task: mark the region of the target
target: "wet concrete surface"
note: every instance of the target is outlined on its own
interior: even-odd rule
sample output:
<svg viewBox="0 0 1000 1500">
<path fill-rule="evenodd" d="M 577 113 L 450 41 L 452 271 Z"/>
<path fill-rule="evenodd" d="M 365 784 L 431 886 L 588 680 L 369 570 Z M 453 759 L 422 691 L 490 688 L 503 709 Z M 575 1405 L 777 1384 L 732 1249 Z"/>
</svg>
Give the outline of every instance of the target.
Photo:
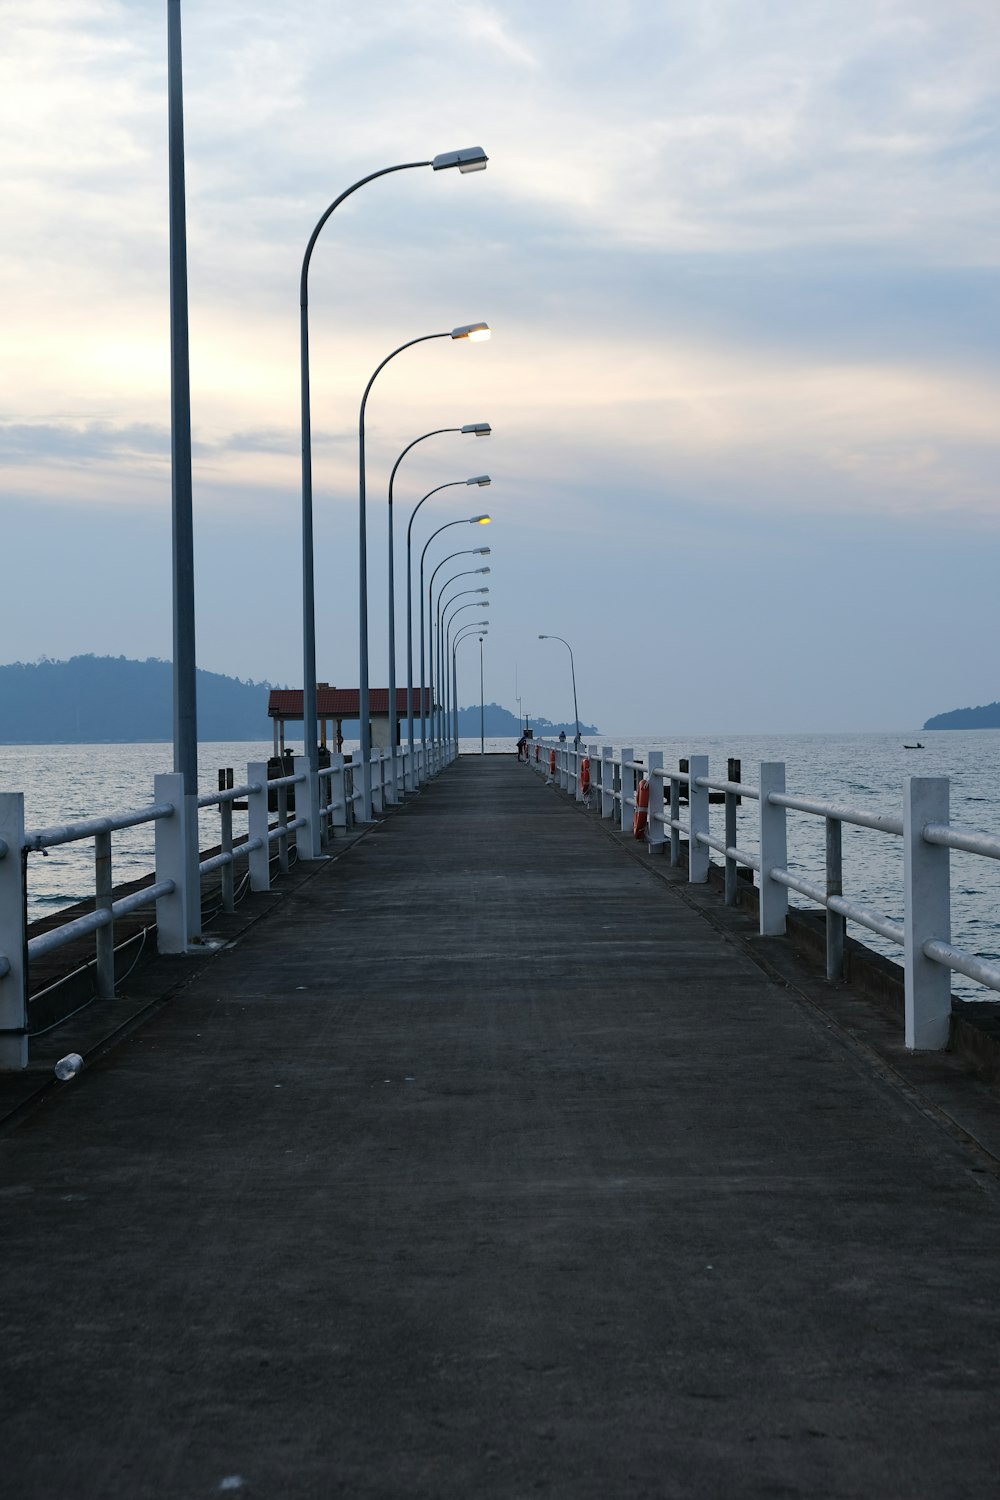
<svg viewBox="0 0 1000 1500">
<path fill-rule="evenodd" d="M 3 1487 L 17 1497 L 375 1496 L 982 1497 L 997 1488 L 1000 1186 L 983 1161 L 744 942 L 511 757 L 468 758 L 270 906 L 211 960 L 171 961 L 164 1001 L 71 1083 L 47 1089 L 0 1137 Z"/>
</svg>

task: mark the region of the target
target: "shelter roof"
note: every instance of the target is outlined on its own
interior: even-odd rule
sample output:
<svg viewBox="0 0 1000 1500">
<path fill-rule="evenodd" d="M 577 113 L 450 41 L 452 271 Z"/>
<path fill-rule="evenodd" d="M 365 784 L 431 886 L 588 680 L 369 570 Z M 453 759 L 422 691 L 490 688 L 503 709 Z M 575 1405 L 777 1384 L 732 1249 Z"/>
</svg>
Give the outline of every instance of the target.
<svg viewBox="0 0 1000 1500">
<path fill-rule="evenodd" d="M 359 688 L 345 689 L 319 684 L 317 691 L 317 718 L 342 720 L 359 718 L 360 710 L 360 692 Z M 290 721 L 303 719 L 303 693 L 301 689 L 272 689 L 269 694 L 268 717 Z M 369 693 L 369 709 L 373 716 L 387 717 L 389 710 L 389 693 L 387 688 L 370 688 Z M 397 715 L 401 717 L 408 713 L 407 692 L 406 687 L 396 690 Z M 425 712 L 430 713 L 432 706 L 432 695 L 430 687 L 424 689 Z M 420 713 L 420 690 L 416 687 L 413 692 L 414 713 Z"/>
</svg>

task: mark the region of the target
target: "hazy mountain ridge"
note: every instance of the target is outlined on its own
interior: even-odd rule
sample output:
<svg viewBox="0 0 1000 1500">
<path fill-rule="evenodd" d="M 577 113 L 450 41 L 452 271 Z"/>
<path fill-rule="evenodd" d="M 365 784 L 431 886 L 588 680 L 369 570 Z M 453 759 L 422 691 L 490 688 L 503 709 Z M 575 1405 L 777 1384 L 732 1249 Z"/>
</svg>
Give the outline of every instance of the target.
<svg viewBox="0 0 1000 1500">
<path fill-rule="evenodd" d="M 120 657 L 99 657 L 89 654 L 62 661 L 46 660 L 0 666 L 0 743 L 25 744 L 171 741 L 173 734 L 173 683 L 171 662 L 151 658 L 141 661 Z M 271 684 L 248 682 L 199 669 L 197 673 L 198 731 L 201 740 L 269 740 L 272 734 L 266 708 Z"/>
<path fill-rule="evenodd" d="M 18 662 L 0 666 L 0 744 L 119 743 L 171 741 L 173 736 L 173 690 L 172 663 L 156 658 L 141 660 L 87 654 L 60 661 Z M 266 712 L 271 683 L 242 680 L 199 669 L 197 673 L 198 731 L 200 741 L 271 741 L 272 726 Z M 521 724 L 516 714 L 495 703 L 485 704 L 484 733 L 490 737 L 519 737 Z M 472 738 L 480 734 L 480 706 L 459 709 L 459 735 Z M 537 718 L 530 721 L 537 735 L 574 734 L 576 725 Z M 358 721 L 346 721 L 343 728 L 346 739 L 358 737 Z M 584 734 L 598 733 L 593 725 L 580 725 Z M 289 725 L 290 738 L 295 739 L 296 725 Z"/>
<path fill-rule="evenodd" d="M 498 704 L 491 702 L 483 706 L 483 733 L 491 739 L 510 735 L 515 742 L 519 737 L 524 724 L 516 714 Z M 481 715 L 480 704 L 458 709 L 458 734 L 460 738 L 474 738 L 480 735 Z M 575 734 L 576 727 L 575 722 L 553 722 L 543 717 L 533 717 L 527 722 L 537 738 L 557 736 L 561 730 L 571 737 Z M 596 726 L 580 722 L 581 733 L 585 735 L 595 734 L 599 732 Z"/>
<path fill-rule="evenodd" d="M 927 720 L 922 727 L 926 730 L 945 729 L 993 729 L 1000 728 L 1000 702 L 995 702 L 985 705 L 956 709 L 939 714 Z"/>
</svg>

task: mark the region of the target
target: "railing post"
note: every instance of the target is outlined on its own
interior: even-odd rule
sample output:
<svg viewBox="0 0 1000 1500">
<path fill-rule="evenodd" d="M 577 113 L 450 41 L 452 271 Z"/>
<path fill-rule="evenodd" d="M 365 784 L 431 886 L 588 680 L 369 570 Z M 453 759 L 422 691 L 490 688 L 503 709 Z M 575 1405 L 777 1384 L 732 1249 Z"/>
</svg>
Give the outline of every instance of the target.
<svg viewBox="0 0 1000 1500">
<path fill-rule="evenodd" d="M 654 773 L 663 769 L 663 752 L 650 750 L 647 759 L 648 766 L 647 773 L 649 781 L 649 794 L 647 828 L 647 841 L 651 853 L 663 854 L 665 839 L 664 810 L 664 782 L 662 776 Z"/>
<path fill-rule="evenodd" d="M 384 753 L 381 782 L 383 806 L 396 806 L 399 800 L 397 781 L 396 758 L 391 745 Z"/>
<path fill-rule="evenodd" d="M 354 799 L 354 763 L 352 758 L 349 764 L 345 756 L 344 777 L 344 802 L 348 828 L 354 827 L 356 823 Z"/>
<path fill-rule="evenodd" d="M 831 982 L 842 980 L 844 971 L 845 919 L 842 915 L 827 908 L 825 914 L 826 944 L 826 976 Z M 842 858 L 842 822 L 835 818 L 827 818 L 825 822 L 826 834 L 826 892 L 828 896 L 843 896 Z"/>
<path fill-rule="evenodd" d="M 220 822 L 220 844 L 222 852 L 231 854 L 233 849 L 233 810 L 232 801 L 226 799 L 219 804 Z M 235 911 L 235 875 L 233 862 L 221 866 L 220 874 L 221 892 L 223 908 L 228 914 Z M 230 788 L 233 783 L 230 777 Z M 224 791 L 229 788 L 219 788 Z M 220 771 L 220 780 L 223 779 Z"/>
<path fill-rule="evenodd" d="M 787 840 L 786 811 L 784 807 L 772 805 L 769 801 L 770 793 L 785 793 L 785 764 L 761 762 L 760 767 L 759 798 L 760 840 L 759 932 L 763 935 L 781 935 L 785 934 L 788 905 L 788 889 L 770 878 L 771 869 L 787 869 Z"/>
<path fill-rule="evenodd" d="M 331 826 L 334 831 L 339 828 L 346 831 L 348 825 L 345 778 L 345 760 L 343 754 L 332 753 L 330 757 L 330 778 Z"/>
<path fill-rule="evenodd" d="M 329 808 L 329 802 L 331 798 L 331 780 L 328 767 L 320 768 L 320 774 L 318 778 L 320 813 L 321 841 L 324 851 L 332 836 L 332 831 Z"/>
<path fill-rule="evenodd" d="M 614 812 L 614 776 L 613 747 L 606 745 L 601 748 L 601 771 L 600 775 L 601 813 L 602 818 L 613 818 Z"/>
<path fill-rule="evenodd" d="M 709 834 L 709 788 L 696 786 L 696 778 L 707 778 L 709 773 L 709 758 L 703 755 L 688 757 L 689 777 L 689 864 L 688 877 L 689 883 L 705 883 L 708 879 L 710 859 L 710 851 L 707 845 L 699 841 L 698 834 Z"/>
<path fill-rule="evenodd" d="M 929 959 L 922 950 L 929 939 L 950 942 L 950 852 L 946 847 L 930 844 L 923 839 L 923 829 L 928 823 L 947 824 L 949 820 L 949 779 L 908 777 L 905 784 L 904 823 L 905 936 L 904 947 L 905 1012 L 905 1045 L 912 1050 L 937 1050 L 945 1047 L 949 1039 L 951 1004 L 951 970 Z"/>
<path fill-rule="evenodd" d="M 627 767 L 634 757 L 634 747 L 624 747 L 621 751 L 620 823 L 620 827 L 623 832 L 630 831 L 630 821 L 629 795 L 634 801 L 635 793 L 635 772 Z"/>
<path fill-rule="evenodd" d="M 95 911 L 107 911 L 109 919 L 106 925 L 97 929 L 95 933 L 96 957 L 96 996 L 100 999 L 113 999 L 115 991 L 114 922 L 111 916 L 113 900 L 112 851 L 112 836 L 109 830 L 95 834 Z"/>
<path fill-rule="evenodd" d="M 172 880 L 174 891 L 156 901 L 157 949 L 159 953 L 183 953 L 188 951 L 192 935 L 189 926 L 189 910 L 194 898 L 188 890 L 188 868 L 187 846 L 190 836 L 190 821 L 187 815 L 183 776 L 179 773 L 164 773 L 154 777 L 154 799 L 157 803 L 173 805 L 172 816 L 158 819 L 155 824 L 155 862 L 157 882 Z M 200 889 L 195 898 L 200 902 Z"/>
<path fill-rule="evenodd" d="M 270 851 L 268 839 L 269 814 L 268 809 L 267 762 L 247 764 L 247 780 L 251 788 L 248 794 L 248 836 L 251 841 L 260 838 L 263 847 L 251 851 L 249 857 L 250 889 L 255 892 L 267 892 L 270 887 Z M 255 784 L 260 786 L 259 791 L 252 790 Z"/>
<path fill-rule="evenodd" d="M 308 757 L 293 757 L 293 768 L 296 775 L 305 774 L 306 782 L 297 784 L 295 800 L 296 816 L 306 818 L 305 826 L 296 830 L 296 850 L 299 861 L 318 861 L 324 859 L 321 844 L 321 828 L 319 812 L 320 802 L 320 792 L 318 770 L 314 773 L 310 771 Z"/>
<path fill-rule="evenodd" d="M 727 851 L 737 846 L 737 795 L 730 791 L 725 791 L 724 816 L 725 823 L 724 840 Z M 727 853 L 725 857 L 725 905 L 734 907 L 737 901 L 738 879 L 738 868 L 736 860 Z"/>
<path fill-rule="evenodd" d="M 670 864 L 673 868 L 680 864 L 680 829 L 675 825 L 679 822 L 680 810 L 680 781 L 673 775 L 670 780 L 669 809 L 669 814 L 671 822 L 670 835 Z"/>
<path fill-rule="evenodd" d="M 0 971 L 0 1071 L 24 1070 L 28 1062 L 28 969 L 26 935 L 26 897 L 24 841 L 24 801 L 22 793 L 0 793 Z"/>
<path fill-rule="evenodd" d="M 277 819 L 280 832 L 278 840 L 279 869 L 280 873 L 288 873 L 290 868 L 289 855 L 288 812 L 288 786 L 284 785 L 277 788 Z M 296 799 L 296 810 L 298 807 L 298 799 Z"/>
<path fill-rule="evenodd" d="M 371 764 L 372 808 L 373 814 L 381 814 L 384 810 L 384 773 L 382 753 L 379 749 L 373 749 L 371 753 Z"/>
<path fill-rule="evenodd" d="M 306 826 L 296 830 L 296 852 L 299 861 L 321 861 L 328 857 L 322 853 L 319 809 L 320 801 L 318 772 L 314 775 L 310 774 L 308 757 L 293 757 L 293 771 L 296 776 L 303 776 L 306 780 L 297 782 L 295 802 L 296 817 L 305 816 Z"/>
</svg>

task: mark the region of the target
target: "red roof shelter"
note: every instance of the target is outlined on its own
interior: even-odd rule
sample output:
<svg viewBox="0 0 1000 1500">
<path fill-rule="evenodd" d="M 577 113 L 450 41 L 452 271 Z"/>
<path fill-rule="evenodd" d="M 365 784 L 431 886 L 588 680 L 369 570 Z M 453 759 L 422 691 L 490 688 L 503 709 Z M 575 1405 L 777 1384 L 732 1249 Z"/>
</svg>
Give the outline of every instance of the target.
<svg viewBox="0 0 1000 1500">
<path fill-rule="evenodd" d="M 328 724 L 332 721 L 336 726 L 334 745 L 339 752 L 343 742 L 342 727 L 344 720 L 358 719 L 360 715 L 360 688 L 344 689 L 320 682 L 317 686 L 317 717 L 323 746 L 327 746 Z M 285 754 L 285 723 L 303 721 L 303 691 L 299 689 L 272 689 L 269 694 L 268 713 L 274 724 L 274 755 Z M 373 747 L 389 748 L 389 693 L 387 688 L 372 688 L 368 691 Z M 396 690 L 397 734 L 401 734 L 408 715 L 408 696 L 406 687 Z M 424 688 L 424 712 L 429 715 L 434 705 L 431 688 Z M 420 714 L 420 689 L 415 687 L 413 694 L 413 709 L 415 718 Z"/>
</svg>

